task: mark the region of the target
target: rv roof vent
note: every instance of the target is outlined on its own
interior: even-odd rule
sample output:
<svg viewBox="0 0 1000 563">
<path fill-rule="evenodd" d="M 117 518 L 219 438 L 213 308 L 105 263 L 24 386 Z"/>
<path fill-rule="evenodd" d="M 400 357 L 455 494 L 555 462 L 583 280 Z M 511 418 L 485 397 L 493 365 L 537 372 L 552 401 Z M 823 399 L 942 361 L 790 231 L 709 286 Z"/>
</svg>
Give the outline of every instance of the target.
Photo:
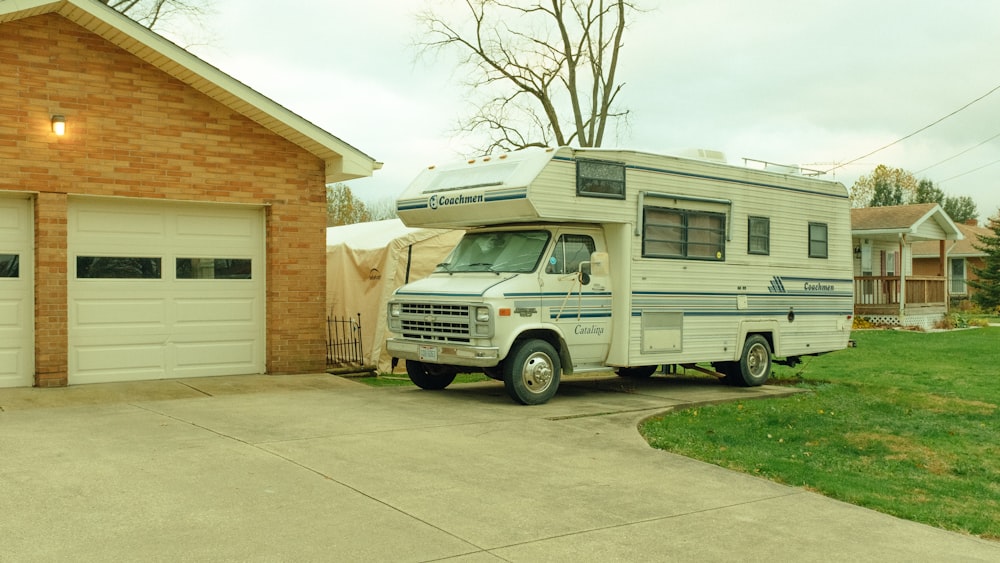
<svg viewBox="0 0 1000 563">
<path fill-rule="evenodd" d="M 676 152 L 677 156 L 725 164 L 727 161 L 725 154 L 721 151 L 708 149 L 694 148 L 686 148 Z"/>
</svg>

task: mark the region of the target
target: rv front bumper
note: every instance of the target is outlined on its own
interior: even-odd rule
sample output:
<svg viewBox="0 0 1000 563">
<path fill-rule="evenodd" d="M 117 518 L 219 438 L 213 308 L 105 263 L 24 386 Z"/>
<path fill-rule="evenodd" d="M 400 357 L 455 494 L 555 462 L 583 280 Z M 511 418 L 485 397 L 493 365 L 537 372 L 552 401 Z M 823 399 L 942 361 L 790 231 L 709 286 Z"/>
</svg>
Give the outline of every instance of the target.
<svg viewBox="0 0 1000 563">
<path fill-rule="evenodd" d="M 390 355 L 397 358 L 437 364 L 479 367 L 489 367 L 497 365 L 499 358 L 499 349 L 495 347 L 459 346 L 451 344 L 442 344 L 414 341 L 396 338 L 391 338 L 386 340 L 386 348 Z"/>
</svg>

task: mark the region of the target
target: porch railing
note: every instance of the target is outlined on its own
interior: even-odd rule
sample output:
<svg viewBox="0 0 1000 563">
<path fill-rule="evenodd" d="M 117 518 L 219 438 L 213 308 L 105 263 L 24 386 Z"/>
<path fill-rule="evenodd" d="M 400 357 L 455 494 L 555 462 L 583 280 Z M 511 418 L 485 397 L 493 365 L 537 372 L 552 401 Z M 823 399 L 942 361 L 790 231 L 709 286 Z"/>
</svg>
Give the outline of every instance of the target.
<svg viewBox="0 0 1000 563">
<path fill-rule="evenodd" d="M 859 315 L 870 314 L 895 314 L 899 312 L 902 282 L 899 276 L 856 276 L 854 280 L 855 313 Z M 905 281 L 905 297 L 904 304 L 907 309 L 946 307 L 947 302 L 946 281 L 945 277 L 923 276 L 906 276 Z"/>
</svg>

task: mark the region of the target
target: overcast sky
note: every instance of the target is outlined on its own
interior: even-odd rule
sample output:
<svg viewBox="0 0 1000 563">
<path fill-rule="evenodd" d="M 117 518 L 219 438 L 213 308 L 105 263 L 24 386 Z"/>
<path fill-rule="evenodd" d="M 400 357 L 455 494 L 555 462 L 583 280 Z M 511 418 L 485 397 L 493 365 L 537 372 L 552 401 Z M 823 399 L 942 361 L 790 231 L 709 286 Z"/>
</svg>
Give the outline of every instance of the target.
<svg viewBox="0 0 1000 563">
<path fill-rule="evenodd" d="M 625 85 L 618 101 L 633 114 L 628 126 L 605 140 L 604 145 L 656 152 L 702 147 L 723 151 L 731 164 L 743 165 L 743 157 L 826 170 L 876 150 L 944 117 L 1000 85 L 1000 3 L 995 0 L 836 0 L 639 0 L 648 11 L 637 15 L 625 38 L 620 74 Z M 353 192 L 367 202 L 395 198 L 424 166 L 467 156 L 449 134 L 462 112 L 465 95 L 453 59 L 419 57 L 413 45 L 420 31 L 413 14 L 425 5 L 425 0 L 213 0 L 213 12 L 203 19 L 203 30 L 168 35 L 215 66 L 383 163 L 374 177 L 350 182 Z M 903 168 L 934 181 L 948 195 L 973 197 L 981 219 L 996 215 L 1000 205 L 1000 137 L 973 148 L 1000 133 L 1000 94 L 999 90 L 931 128 L 874 155 L 826 174 L 848 186 L 880 164 Z M 452 3 L 447 0 L 426 0 L 438 7 Z"/>
</svg>

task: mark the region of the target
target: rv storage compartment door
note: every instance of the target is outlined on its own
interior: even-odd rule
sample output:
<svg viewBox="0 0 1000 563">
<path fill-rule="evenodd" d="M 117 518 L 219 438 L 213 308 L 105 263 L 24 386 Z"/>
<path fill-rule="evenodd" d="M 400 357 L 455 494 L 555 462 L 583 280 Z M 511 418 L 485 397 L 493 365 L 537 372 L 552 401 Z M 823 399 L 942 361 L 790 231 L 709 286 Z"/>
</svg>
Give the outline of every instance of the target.
<svg viewBox="0 0 1000 563">
<path fill-rule="evenodd" d="M 659 313 L 643 312 L 641 316 L 642 344 L 642 353 L 682 352 L 682 345 L 683 313 Z"/>
</svg>

